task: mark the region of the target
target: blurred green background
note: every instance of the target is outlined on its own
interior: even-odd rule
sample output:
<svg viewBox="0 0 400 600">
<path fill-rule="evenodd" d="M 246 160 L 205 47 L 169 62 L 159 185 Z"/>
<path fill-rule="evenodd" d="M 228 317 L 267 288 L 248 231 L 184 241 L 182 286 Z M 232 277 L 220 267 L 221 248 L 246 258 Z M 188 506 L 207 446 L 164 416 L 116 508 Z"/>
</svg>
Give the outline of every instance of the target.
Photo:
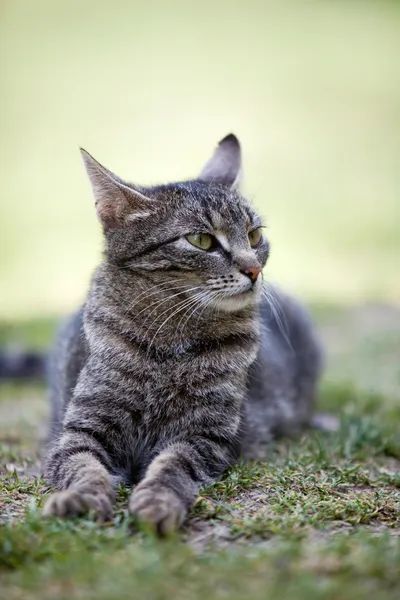
<svg viewBox="0 0 400 600">
<path fill-rule="evenodd" d="M 400 3 L 392 1 L 322 0 L 175 1 L 3 0 L 0 5 L 0 164 L 0 319 L 7 320 L 62 314 L 82 300 L 101 251 L 101 237 L 78 148 L 81 144 L 109 168 L 125 178 L 145 185 L 196 176 L 220 138 L 232 130 L 241 138 L 245 168 L 244 190 L 267 219 L 273 254 L 265 276 L 311 301 L 349 304 L 371 300 L 400 301 Z"/>
</svg>

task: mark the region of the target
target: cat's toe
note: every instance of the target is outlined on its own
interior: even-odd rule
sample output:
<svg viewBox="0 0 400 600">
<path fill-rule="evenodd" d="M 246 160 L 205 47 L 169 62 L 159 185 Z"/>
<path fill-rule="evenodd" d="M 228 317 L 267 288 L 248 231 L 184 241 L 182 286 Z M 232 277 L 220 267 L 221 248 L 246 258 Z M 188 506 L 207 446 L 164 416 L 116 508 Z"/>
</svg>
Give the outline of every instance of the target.
<svg viewBox="0 0 400 600">
<path fill-rule="evenodd" d="M 159 535 L 164 536 L 169 534 L 178 529 L 182 524 L 186 516 L 187 512 L 184 504 L 177 494 L 168 488 L 158 487 L 146 487 L 144 486 L 134 491 L 130 499 L 129 506 L 129 512 L 152 527 Z"/>
<path fill-rule="evenodd" d="M 92 510 L 97 520 L 104 522 L 112 519 L 112 505 L 110 500 L 106 494 L 102 493 L 90 493 L 77 490 L 69 489 L 52 494 L 45 504 L 43 511 L 44 516 L 66 517 L 79 516 L 86 514 Z"/>
</svg>

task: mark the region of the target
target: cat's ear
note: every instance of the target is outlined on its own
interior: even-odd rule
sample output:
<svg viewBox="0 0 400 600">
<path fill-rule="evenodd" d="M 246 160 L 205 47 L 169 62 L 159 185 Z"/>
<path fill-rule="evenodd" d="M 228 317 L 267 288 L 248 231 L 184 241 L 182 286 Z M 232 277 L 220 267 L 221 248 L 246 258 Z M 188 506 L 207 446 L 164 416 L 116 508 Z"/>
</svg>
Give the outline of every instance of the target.
<svg viewBox="0 0 400 600">
<path fill-rule="evenodd" d="M 242 163 L 241 158 L 241 150 L 238 138 L 233 134 L 229 134 L 220 141 L 211 158 L 202 170 L 198 179 L 202 181 L 221 183 L 234 188 L 238 187 L 240 179 Z"/>
<path fill-rule="evenodd" d="M 97 214 L 104 227 L 109 228 L 113 228 L 123 224 L 125 222 L 148 216 L 154 208 L 154 201 L 146 196 L 129 184 L 121 179 L 95 160 L 88 152 L 81 148 L 81 152 L 88 176 L 91 182 Z"/>
</svg>

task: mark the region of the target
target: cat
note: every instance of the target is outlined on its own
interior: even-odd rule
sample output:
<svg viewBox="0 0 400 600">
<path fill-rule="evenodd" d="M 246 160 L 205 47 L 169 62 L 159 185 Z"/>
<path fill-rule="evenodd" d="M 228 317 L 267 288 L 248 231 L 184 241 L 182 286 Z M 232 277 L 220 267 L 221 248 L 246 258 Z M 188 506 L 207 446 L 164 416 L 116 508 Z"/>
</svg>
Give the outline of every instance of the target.
<svg viewBox="0 0 400 600">
<path fill-rule="evenodd" d="M 60 333 L 50 361 L 51 433 L 43 470 L 47 480 L 56 490 L 44 505 L 44 515 L 64 517 L 94 511 L 100 520 L 111 520 L 116 485 L 121 482 L 135 486 L 129 501 L 129 512 L 163 535 L 181 527 L 201 487 L 215 481 L 242 456 L 245 460 L 265 458 L 269 443 L 276 435 L 297 433 L 311 423 L 321 365 L 321 350 L 310 317 L 301 304 L 284 294 L 274 292 L 263 283 L 262 271 L 271 251 L 260 217 L 239 192 L 242 148 L 233 133 L 222 139 L 197 179 L 147 188 L 126 182 L 109 171 L 82 149 L 82 155 L 93 191 L 97 213 L 104 232 L 105 245 L 104 258 L 93 277 L 85 305 L 67 320 Z"/>
</svg>

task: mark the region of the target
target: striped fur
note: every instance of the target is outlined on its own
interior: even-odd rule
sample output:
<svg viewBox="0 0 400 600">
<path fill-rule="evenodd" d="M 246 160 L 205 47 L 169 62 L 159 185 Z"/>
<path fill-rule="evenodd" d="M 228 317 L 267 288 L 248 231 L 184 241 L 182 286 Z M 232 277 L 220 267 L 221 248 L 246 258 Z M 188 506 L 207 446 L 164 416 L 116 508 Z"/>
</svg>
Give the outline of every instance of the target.
<svg viewBox="0 0 400 600">
<path fill-rule="evenodd" d="M 56 491 L 46 503 L 44 514 L 65 516 L 94 510 L 100 519 L 110 519 L 116 483 L 136 484 L 129 505 L 131 513 L 148 522 L 163 535 L 181 525 L 201 486 L 216 480 L 242 453 L 246 458 L 261 457 L 272 435 L 295 432 L 310 421 L 319 367 L 319 352 L 309 320 L 302 308 L 284 295 L 274 298 L 275 311 L 271 311 L 271 301 L 264 297 L 261 274 L 253 282 L 245 272 L 265 266 L 270 246 L 264 237 L 256 249 L 249 246 L 248 232 L 261 225 L 260 218 L 235 188 L 240 166 L 240 148 L 234 135 L 223 140 L 199 180 L 145 189 L 124 182 L 86 155 L 85 161 L 93 186 L 97 210 L 105 232 L 105 257 L 93 278 L 85 306 L 68 320 L 60 333 L 53 356 L 50 380 L 53 413 L 50 440 L 45 463 L 45 475 Z M 185 235 L 201 231 L 223 237 L 224 243 L 209 253 L 190 246 Z"/>
</svg>

